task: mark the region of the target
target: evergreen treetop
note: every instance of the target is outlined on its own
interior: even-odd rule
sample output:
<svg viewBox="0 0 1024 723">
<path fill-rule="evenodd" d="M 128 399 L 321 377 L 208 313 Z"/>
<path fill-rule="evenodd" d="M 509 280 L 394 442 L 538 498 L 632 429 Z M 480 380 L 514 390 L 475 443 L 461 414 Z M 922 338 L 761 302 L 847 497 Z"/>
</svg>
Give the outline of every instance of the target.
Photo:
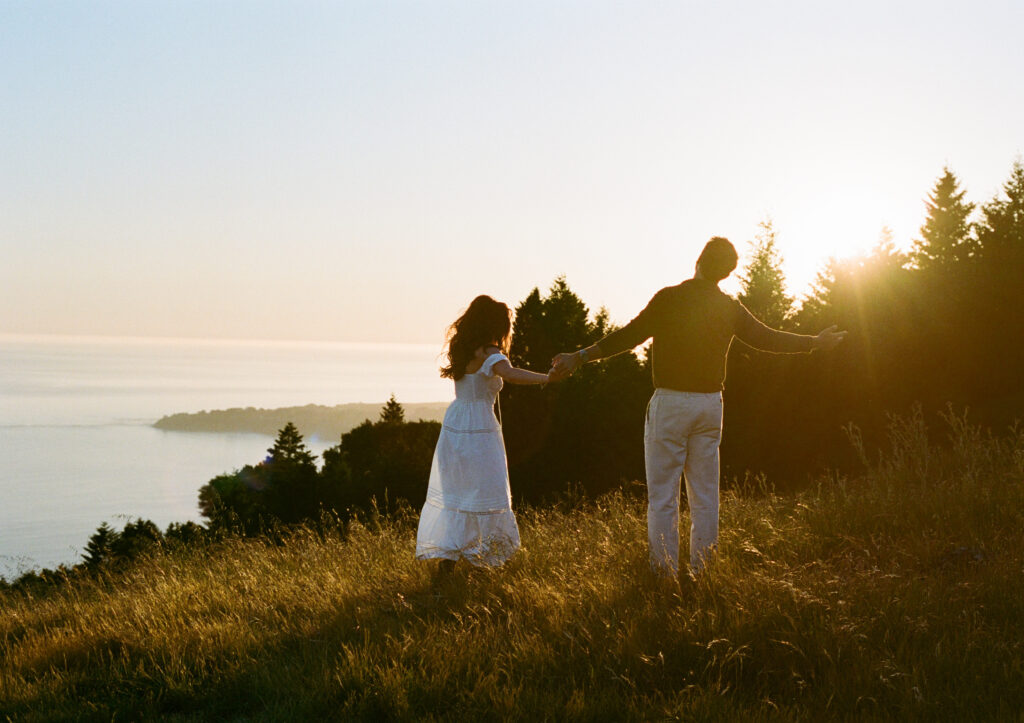
<svg viewBox="0 0 1024 723">
<path fill-rule="evenodd" d="M 759 223 L 759 232 L 751 244 L 751 259 L 741 280 L 742 290 L 738 298 L 756 317 L 769 326 L 776 328 L 783 327 L 791 315 L 793 299 L 785 293 L 785 278 L 781 267 L 782 259 L 776 245 L 776 233 L 771 220 L 767 219 Z"/>
<path fill-rule="evenodd" d="M 972 238 L 969 218 L 975 207 L 973 203 L 964 201 L 966 190 L 960 189 L 958 179 L 949 168 L 945 167 L 942 175 L 936 182 L 926 202 L 927 217 L 920 230 L 921 237 L 915 241 L 911 256 L 918 269 L 948 268 L 975 255 L 977 248 Z"/>
<path fill-rule="evenodd" d="M 293 423 L 288 422 L 279 432 L 274 444 L 268 451 L 269 456 L 268 464 L 284 464 L 315 467 L 315 457 L 304 443 L 302 436 Z"/>
<path fill-rule="evenodd" d="M 405 422 L 405 414 L 404 409 L 393 393 L 382 409 L 379 418 L 379 423 L 384 424 L 401 424 Z"/>
<path fill-rule="evenodd" d="M 104 521 L 89 539 L 86 545 L 83 560 L 87 567 L 93 568 L 98 566 L 110 557 L 113 545 L 119 534 L 111 528 L 108 523 Z"/>
<path fill-rule="evenodd" d="M 1004 197 L 996 197 L 982 207 L 982 217 L 975 228 L 982 256 L 998 261 L 1004 261 L 1009 254 L 1024 255 L 1024 163 L 1019 159 L 1014 162 L 1010 177 L 1003 186 Z"/>
</svg>

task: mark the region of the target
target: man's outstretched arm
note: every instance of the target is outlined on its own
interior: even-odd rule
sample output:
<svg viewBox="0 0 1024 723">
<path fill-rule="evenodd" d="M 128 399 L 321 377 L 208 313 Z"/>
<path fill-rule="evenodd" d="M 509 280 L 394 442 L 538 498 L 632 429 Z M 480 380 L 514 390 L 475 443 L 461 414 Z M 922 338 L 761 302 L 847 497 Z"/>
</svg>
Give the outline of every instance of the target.
<svg viewBox="0 0 1024 723">
<path fill-rule="evenodd" d="M 654 308 L 659 295 L 656 294 L 642 311 L 630 322 L 625 326 L 612 332 L 599 341 L 575 352 L 560 353 L 553 358 L 551 371 L 552 381 L 560 380 L 568 376 L 585 363 L 612 356 L 636 347 L 643 343 L 653 335 Z"/>
<path fill-rule="evenodd" d="M 847 331 L 837 331 L 837 326 L 833 325 L 815 335 L 798 334 L 772 329 L 758 320 L 741 304 L 736 303 L 740 310 L 735 333 L 737 338 L 755 349 L 775 353 L 806 353 L 818 350 L 830 350 L 841 342 L 846 335 Z"/>
<path fill-rule="evenodd" d="M 836 347 L 845 337 L 848 331 L 837 331 L 837 325 L 832 325 L 822 331 L 814 337 L 814 349 L 820 349 L 826 351 Z"/>
</svg>

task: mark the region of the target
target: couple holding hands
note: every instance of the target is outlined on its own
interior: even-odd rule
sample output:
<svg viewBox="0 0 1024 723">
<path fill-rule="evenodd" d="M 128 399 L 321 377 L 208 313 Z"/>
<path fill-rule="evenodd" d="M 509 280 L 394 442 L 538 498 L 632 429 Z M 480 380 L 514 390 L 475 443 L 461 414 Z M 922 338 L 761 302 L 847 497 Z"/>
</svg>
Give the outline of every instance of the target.
<svg viewBox="0 0 1024 723">
<path fill-rule="evenodd" d="M 417 559 L 439 559 L 443 568 L 451 568 L 460 557 L 479 566 L 497 566 L 506 561 L 521 544 L 512 506 L 504 443 L 494 404 L 503 383 L 540 384 L 562 380 L 584 364 L 627 351 L 653 338 L 652 369 L 655 390 L 647 410 L 644 434 L 650 564 L 655 573 L 672 578 L 679 574 L 679 512 L 681 480 L 685 479 L 691 522 L 688 571 L 698 574 L 714 551 L 718 536 L 719 500 L 719 448 L 722 426 L 722 395 L 728 351 L 734 337 L 757 349 L 775 353 L 803 353 L 834 348 L 846 334 L 832 326 L 814 336 L 779 331 L 763 325 L 740 303 L 717 287 L 737 266 L 738 254 L 727 238 L 713 237 L 697 259 L 693 278 L 660 290 L 632 321 L 589 347 L 556 355 L 547 374 L 515 368 L 506 356 L 511 333 L 510 307 L 487 296 L 478 296 L 448 330 L 447 366 L 441 369 L 442 377 L 454 379 L 456 397 L 446 412 L 432 462 L 428 488 L 418 527 L 416 553 Z"/>
</svg>

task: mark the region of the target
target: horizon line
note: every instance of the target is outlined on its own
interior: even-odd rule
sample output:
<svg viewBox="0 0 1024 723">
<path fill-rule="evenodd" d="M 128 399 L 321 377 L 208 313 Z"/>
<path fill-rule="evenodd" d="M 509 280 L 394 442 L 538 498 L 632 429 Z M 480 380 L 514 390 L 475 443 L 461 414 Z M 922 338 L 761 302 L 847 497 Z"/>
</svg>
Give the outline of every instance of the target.
<svg viewBox="0 0 1024 723">
<path fill-rule="evenodd" d="M 144 335 L 71 333 L 53 332 L 20 332 L 0 330 L 0 342 L 8 341 L 25 342 L 80 342 L 117 343 L 134 342 L 157 345 L 161 344 L 190 343 L 206 345 L 242 345 L 263 346 L 268 345 L 306 347 L 324 346 L 358 348 L 424 348 L 428 347 L 441 349 L 441 345 L 423 342 L 386 342 L 303 339 L 286 339 L 231 337 L 208 337 L 152 334 Z"/>
</svg>

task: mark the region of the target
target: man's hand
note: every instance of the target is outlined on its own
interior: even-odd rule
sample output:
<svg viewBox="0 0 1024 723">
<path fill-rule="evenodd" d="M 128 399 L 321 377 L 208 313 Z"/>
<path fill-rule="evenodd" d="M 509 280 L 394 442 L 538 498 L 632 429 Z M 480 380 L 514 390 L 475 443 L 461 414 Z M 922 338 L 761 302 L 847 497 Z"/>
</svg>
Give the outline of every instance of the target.
<svg viewBox="0 0 1024 723">
<path fill-rule="evenodd" d="M 577 369 L 580 363 L 578 354 L 574 353 L 561 353 L 552 358 L 552 367 L 549 373 L 551 381 L 559 381 L 568 377 Z"/>
<path fill-rule="evenodd" d="M 845 338 L 847 331 L 837 331 L 837 325 L 832 325 L 822 331 L 814 337 L 813 346 L 813 350 L 830 350 L 839 344 Z"/>
</svg>

